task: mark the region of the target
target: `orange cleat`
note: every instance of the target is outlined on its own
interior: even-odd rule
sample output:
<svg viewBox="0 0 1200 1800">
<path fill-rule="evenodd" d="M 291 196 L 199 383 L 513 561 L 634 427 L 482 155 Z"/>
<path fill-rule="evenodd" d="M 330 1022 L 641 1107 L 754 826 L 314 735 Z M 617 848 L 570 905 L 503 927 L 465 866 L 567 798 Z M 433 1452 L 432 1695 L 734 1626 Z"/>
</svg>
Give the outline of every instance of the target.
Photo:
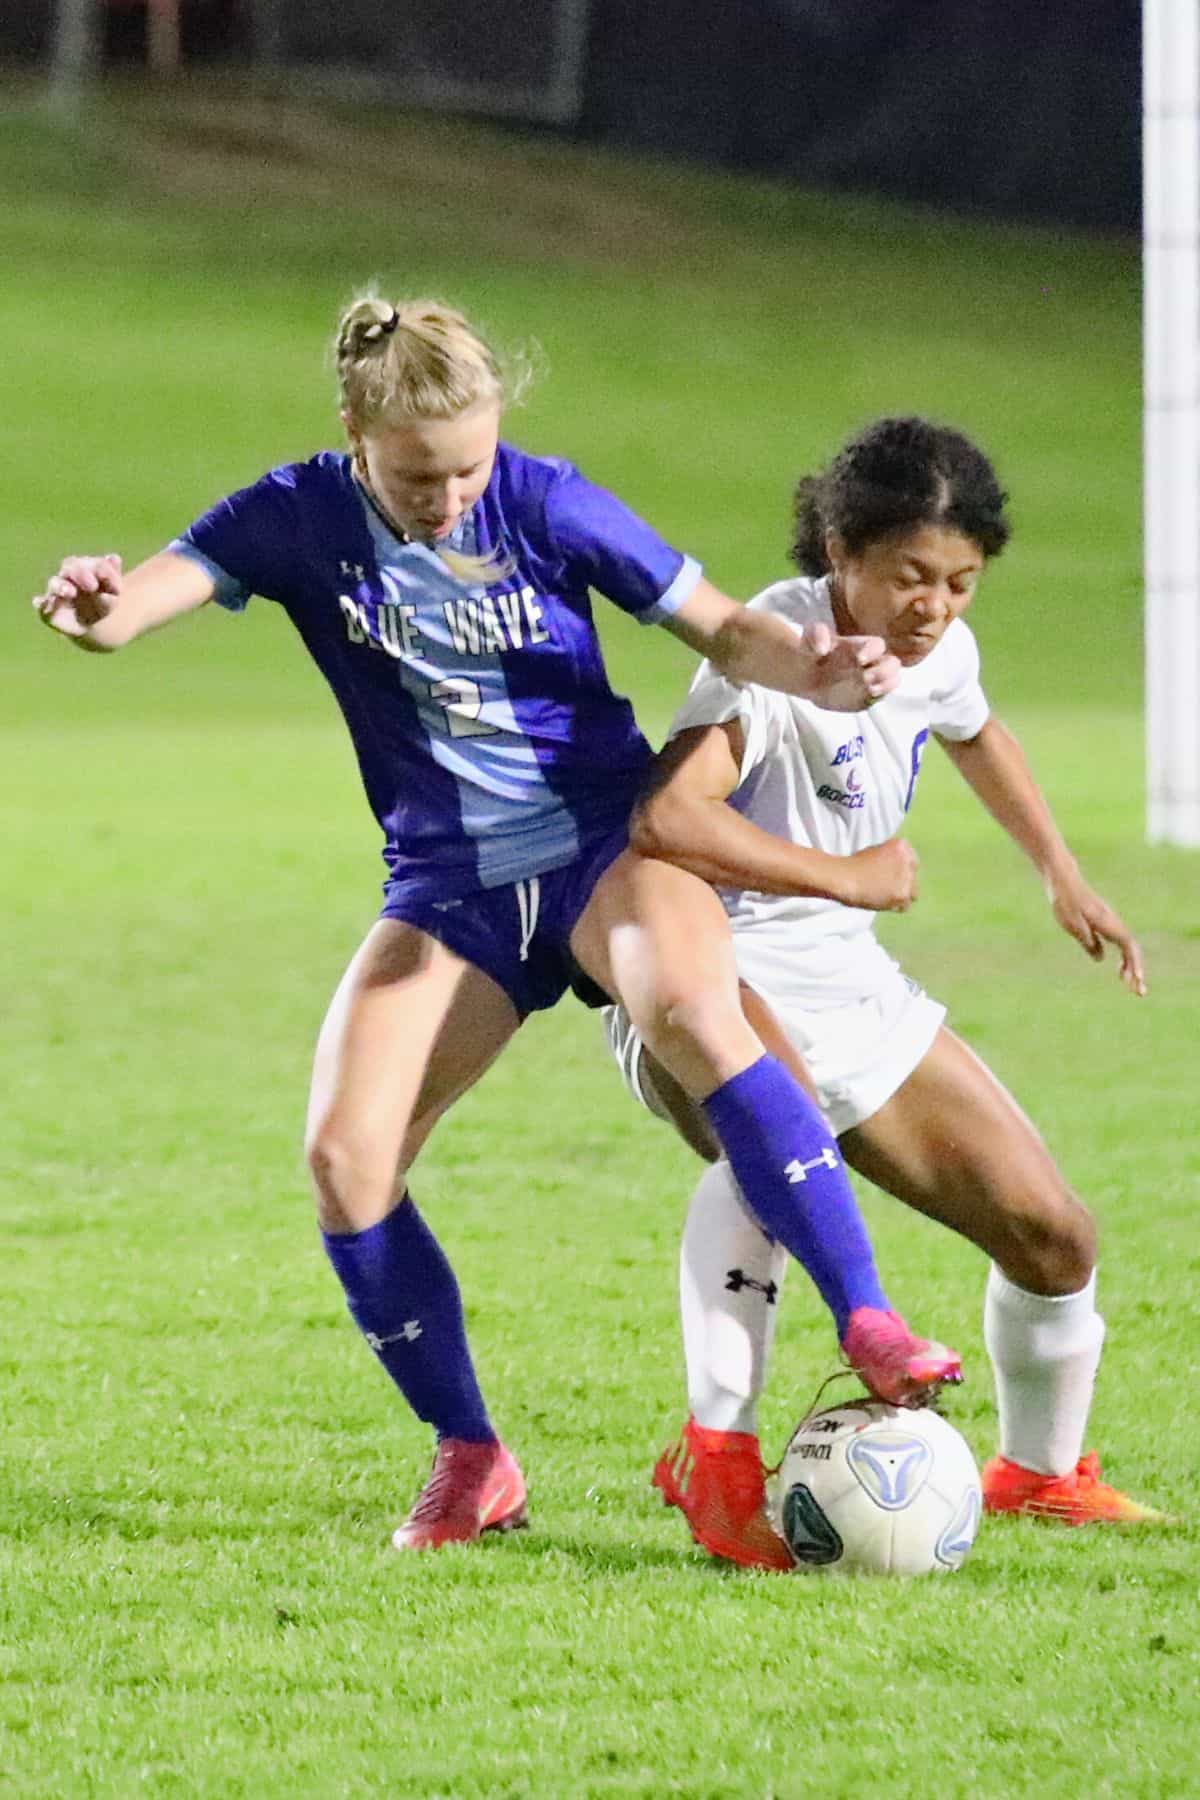
<svg viewBox="0 0 1200 1800">
<path fill-rule="evenodd" d="M 841 1347 L 847 1362 L 875 1398 L 894 1406 L 915 1408 L 932 1402 L 942 1385 L 959 1383 L 962 1379 L 961 1358 L 942 1344 L 915 1336 L 898 1313 L 861 1306 L 851 1314 Z"/>
<path fill-rule="evenodd" d="M 784 1543 L 770 1525 L 767 1515 L 764 1471 L 757 1437 L 752 1434 L 720 1431 L 702 1427 L 689 1417 L 678 1443 L 662 1454 L 653 1471 L 652 1485 L 661 1492 L 664 1504 L 681 1509 L 695 1541 L 712 1555 L 748 1567 L 790 1571 L 796 1566 Z"/>
<path fill-rule="evenodd" d="M 398 1550 L 429 1550 L 451 1543 L 476 1541 L 487 1530 L 509 1531 L 527 1524 L 525 1481 L 514 1457 L 499 1441 L 475 1442 L 445 1437 L 437 1446 L 432 1472 L 407 1520 L 393 1533 L 392 1546 Z"/>
<path fill-rule="evenodd" d="M 1168 1515 L 1141 1504 L 1101 1480 L 1099 1456 L 1092 1451 L 1081 1458 L 1074 1469 L 1062 1476 L 1043 1475 L 997 1455 L 985 1465 L 981 1476 L 984 1510 L 992 1514 L 1018 1514 L 1053 1520 L 1072 1527 L 1099 1522 L 1122 1523 L 1169 1523 Z"/>
</svg>

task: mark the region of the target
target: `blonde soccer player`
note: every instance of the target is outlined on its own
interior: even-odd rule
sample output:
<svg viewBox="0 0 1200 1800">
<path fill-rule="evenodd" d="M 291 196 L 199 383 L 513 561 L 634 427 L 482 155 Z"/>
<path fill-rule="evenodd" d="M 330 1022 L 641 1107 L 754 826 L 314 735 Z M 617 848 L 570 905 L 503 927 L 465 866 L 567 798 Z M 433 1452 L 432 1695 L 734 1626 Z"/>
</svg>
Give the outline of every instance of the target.
<svg viewBox="0 0 1200 1800">
<path fill-rule="evenodd" d="M 895 690 L 853 718 L 703 666 L 678 716 L 633 825 L 637 847 L 713 882 L 726 904 L 749 1013 L 766 1039 L 803 1062 L 847 1162 L 888 1192 L 966 1236 L 990 1258 L 983 1323 L 998 1395 L 1000 1447 L 982 1475 L 986 1508 L 1079 1522 L 1159 1517 L 1102 1481 L 1097 1458 L 1081 1451 L 1105 1328 L 1096 1307 L 1096 1228 L 1027 1117 L 976 1055 L 944 1025 L 945 1009 L 906 977 L 873 934 L 876 911 L 905 909 L 916 895 L 916 858 L 901 832 L 931 737 L 1038 871 L 1056 920 L 1097 962 L 1111 943 L 1129 993 L 1146 993 L 1141 951 L 1126 925 L 1084 880 L 1012 734 L 993 714 L 980 682 L 978 647 L 964 619 L 983 569 L 1009 538 L 1004 495 L 989 459 L 965 435 L 914 417 L 872 423 L 796 491 L 794 559 L 801 574 L 766 589 L 750 609 L 805 630 L 878 634 L 903 668 Z M 637 1097 L 668 1117 L 712 1163 L 692 1198 L 681 1254 L 681 1297 L 690 1412 L 679 1444 L 659 1461 L 653 1481 L 707 1549 L 738 1562 L 785 1569 L 791 1560 L 767 1522 L 756 1416 L 785 1265 L 776 1243 L 699 1114 L 641 1044 L 635 1024 L 616 1008 L 608 1014 L 610 1042 Z"/>
<path fill-rule="evenodd" d="M 844 1352 L 878 1393 L 920 1394 L 959 1371 L 955 1354 L 914 1335 L 890 1309 L 829 1125 L 743 1019 L 725 914 L 710 887 L 684 871 L 630 852 L 627 820 L 651 756 L 627 702 L 609 688 L 590 605 L 593 588 L 644 624 L 660 624 L 735 680 L 773 683 L 853 711 L 888 691 L 900 671 L 878 638 L 840 636 L 823 623 L 801 637 L 783 620 L 739 606 L 705 580 L 699 565 L 565 460 L 529 455 L 499 437 L 508 383 L 499 357 L 463 314 L 438 302 L 362 295 L 344 312 L 334 343 L 346 449 L 279 466 L 209 509 L 161 552 L 126 574 L 116 556 L 68 556 L 34 604 L 45 624 L 86 651 L 110 651 L 212 602 L 235 614 L 256 594 L 276 604 L 326 678 L 344 714 L 384 845 L 383 907 L 334 996 L 317 1047 L 309 1107 L 308 1156 L 325 1247 L 358 1326 L 396 1387 L 437 1438 L 432 1474 L 393 1541 L 398 1549 L 431 1549 L 525 1521 L 524 1475 L 495 1430 L 471 1361 L 458 1285 L 441 1246 L 409 1196 L 408 1171 L 437 1120 L 483 1074 L 530 1012 L 556 1003 L 576 966 L 624 1002 L 647 1042 L 702 1109 L 759 1215 L 807 1267 L 833 1311 Z M 821 1178 L 795 1186 L 788 1169 L 817 1160 Z"/>
</svg>

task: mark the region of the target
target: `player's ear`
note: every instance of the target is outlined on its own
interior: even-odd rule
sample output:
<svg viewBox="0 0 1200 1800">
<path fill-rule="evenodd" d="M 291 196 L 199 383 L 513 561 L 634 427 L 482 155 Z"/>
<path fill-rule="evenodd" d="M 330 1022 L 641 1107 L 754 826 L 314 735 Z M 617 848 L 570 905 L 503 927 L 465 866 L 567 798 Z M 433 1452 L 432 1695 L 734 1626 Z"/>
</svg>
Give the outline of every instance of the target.
<svg viewBox="0 0 1200 1800">
<path fill-rule="evenodd" d="M 836 570 L 846 557 L 846 548 L 844 540 L 836 531 L 830 529 L 825 532 L 824 541 L 824 547 L 826 563 L 830 570 Z"/>
<path fill-rule="evenodd" d="M 357 454 L 361 443 L 361 435 L 354 424 L 352 416 L 348 408 L 341 408 L 339 415 L 351 449 Z"/>
</svg>

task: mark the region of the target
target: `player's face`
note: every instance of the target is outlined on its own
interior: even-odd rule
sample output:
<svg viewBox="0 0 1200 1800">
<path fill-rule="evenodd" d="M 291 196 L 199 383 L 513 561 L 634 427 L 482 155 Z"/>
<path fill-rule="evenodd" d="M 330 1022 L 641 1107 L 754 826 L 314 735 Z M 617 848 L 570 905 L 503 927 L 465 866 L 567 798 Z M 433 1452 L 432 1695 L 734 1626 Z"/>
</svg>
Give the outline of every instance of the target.
<svg viewBox="0 0 1200 1800">
<path fill-rule="evenodd" d="M 881 636 L 904 667 L 919 663 L 937 645 L 950 623 L 967 609 L 985 561 L 979 546 L 958 531 L 932 525 L 885 536 L 852 555 L 835 536 L 826 544 L 832 568 L 835 617 L 842 631 Z"/>
<path fill-rule="evenodd" d="M 377 425 L 367 434 L 350 433 L 352 443 L 374 495 L 389 517 L 414 539 L 432 542 L 446 537 L 484 492 L 491 475 L 497 448 L 500 412 L 499 405 L 488 401 L 450 419 L 413 419 Z"/>
</svg>

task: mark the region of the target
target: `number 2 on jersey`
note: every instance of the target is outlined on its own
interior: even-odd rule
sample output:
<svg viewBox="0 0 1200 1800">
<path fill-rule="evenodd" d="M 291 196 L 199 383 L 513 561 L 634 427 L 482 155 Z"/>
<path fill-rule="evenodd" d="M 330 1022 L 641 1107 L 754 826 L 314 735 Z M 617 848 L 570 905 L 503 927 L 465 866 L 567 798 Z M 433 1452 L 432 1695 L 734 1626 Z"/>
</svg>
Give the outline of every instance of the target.
<svg viewBox="0 0 1200 1800">
<path fill-rule="evenodd" d="M 430 697 L 445 709 L 448 734 L 456 738 L 495 734 L 498 728 L 479 719 L 482 702 L 481 691 L 478 684 L 468 678 L 455 676 L 444 679 L 430 686 Z"/>
</svg>

